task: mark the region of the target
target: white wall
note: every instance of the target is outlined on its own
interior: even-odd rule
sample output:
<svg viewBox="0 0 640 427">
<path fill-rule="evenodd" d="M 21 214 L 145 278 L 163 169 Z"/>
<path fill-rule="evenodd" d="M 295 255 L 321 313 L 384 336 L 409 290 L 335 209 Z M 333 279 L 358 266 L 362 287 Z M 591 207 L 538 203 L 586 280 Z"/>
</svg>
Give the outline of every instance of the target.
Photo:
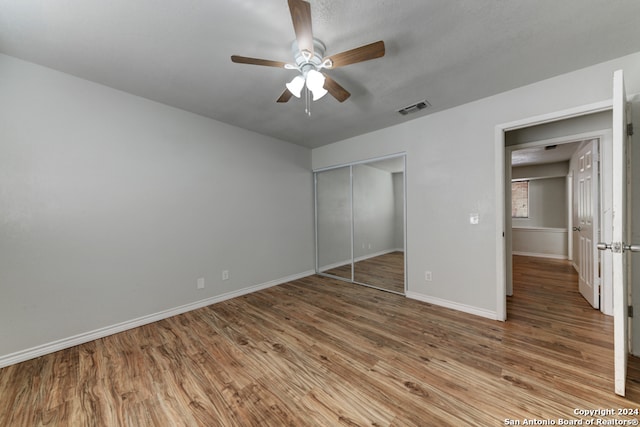
<svg viewBox="0 0 640 427">
<path fill-rule="evenodd" d="M 612 95 L 612 72 L 624 68 L 628 93 L 640 93 L 640 52 L 543 81 L 471 103 L 423 117 L 389 128 L 352 138 L 313 150 L 313 167 L 317 168 L 405 151 L 407 155 L 407 244 L 408 284 L 409 296 L 489 317 L 496 317 L 498 310 L 497 282 L 501 273 L 496 266 L 497 243 L 503 232 L 496 222 L 498 209 L 502 209 L 496 187 L 496 173 L 503 166 L 496 163 L 495 131 L 498 125 L 602 101 L 610 100 Z M 479 225 L 470 225 L 470 213 L 479 213 Z M 424 281 L 424 270 L 433 271 L 433 282 Z M 429 88 L 415 88 L 428 92 Z"/>
<path fill-rule="evenodd" d="M 133 319 L 312 271 L 313 267 L 313 206 L 310 150 L 204 118 L 0 54 L 0 288 L 0 362 L 9 360 L 8 356 Z M 196 290 L 196 280 L 205 277 L 206 289 Z M 230 280 L 221 281 L 221 270 L 230 270 Z"/>
</svg>

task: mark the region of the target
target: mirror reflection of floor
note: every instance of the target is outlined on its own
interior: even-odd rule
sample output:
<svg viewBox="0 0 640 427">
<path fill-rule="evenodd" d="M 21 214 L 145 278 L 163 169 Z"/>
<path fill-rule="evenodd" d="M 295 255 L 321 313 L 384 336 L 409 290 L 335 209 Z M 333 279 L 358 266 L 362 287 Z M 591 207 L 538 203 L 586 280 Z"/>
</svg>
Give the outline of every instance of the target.
<svg viewBox="0 0 640 427">
<path fill-rule="evenodd" d="M 366 259 L 355 263 L 355 268 L 354 281 L 360 283 L 395 292 L 404 294 L 404 253 L 400 251 L 396 251 L 390 253 Z M 340 277 L 351 278 L 351 265 L 349 264 L 325 271 L 324 273 Z"/>
</svg>

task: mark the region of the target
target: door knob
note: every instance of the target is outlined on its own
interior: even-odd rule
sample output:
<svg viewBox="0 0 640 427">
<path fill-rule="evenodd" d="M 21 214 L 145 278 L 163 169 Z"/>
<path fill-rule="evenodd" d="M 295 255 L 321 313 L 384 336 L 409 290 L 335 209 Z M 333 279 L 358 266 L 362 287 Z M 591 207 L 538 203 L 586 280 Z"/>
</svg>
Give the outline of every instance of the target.
<svg viewBox="0 0 640 427">
<path fill-rule="evenodd" d="M 577 226 L 579 227 L 573 227 L 573 231 L 579 231 L 577 232 L 581 231 L 581 227 Z"/>
<path fill-rule="evenodd" d="M 623 243 L 618 243 L 616 242 L 608 244 L 609 243 L 598 242 L 596 246 L 598 250 L 605 250 L 609 249 L 616 253 L 621 253 L 626 251 L 635 252 L 640 252 L 640 244 L 635 244 L 627 245 Z"/>
</svg>

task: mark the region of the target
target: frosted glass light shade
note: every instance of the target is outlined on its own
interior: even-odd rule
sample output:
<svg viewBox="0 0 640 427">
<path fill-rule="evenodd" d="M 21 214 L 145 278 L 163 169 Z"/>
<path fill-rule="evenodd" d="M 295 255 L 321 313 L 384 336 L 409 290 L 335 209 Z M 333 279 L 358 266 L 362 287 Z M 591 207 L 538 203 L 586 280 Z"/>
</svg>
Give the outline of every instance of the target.
<svg viewBox="0 0 640 427">
<path fill-rule="evenodd" d="M 305 83 L 305 79 L 301 76 L 300 75 L 295 77 L 292 81 L 286 84 L 287 89 L 292 93 L 295 97 L 300 98 L 302 89 L 303 88 Z"/>
<path fill-rule="evenodd" d="M 312 90 L 313 97 L 313 101 L 315 101 L 321 98 L 329 92 L 325 89 L 321 87 L 322 88 L 317 88 L 314 90 Z"/>
<path fill-rule="evenodd" d="M 306 81 L 306 85 L 311 91 L 313 95 L 313 102 L 321 98 L 327 94 L 327 90 L 323 89 L 325 78 L 323 74 L 315 70 L 310 70 L 307 74 Z"/>
</svg>

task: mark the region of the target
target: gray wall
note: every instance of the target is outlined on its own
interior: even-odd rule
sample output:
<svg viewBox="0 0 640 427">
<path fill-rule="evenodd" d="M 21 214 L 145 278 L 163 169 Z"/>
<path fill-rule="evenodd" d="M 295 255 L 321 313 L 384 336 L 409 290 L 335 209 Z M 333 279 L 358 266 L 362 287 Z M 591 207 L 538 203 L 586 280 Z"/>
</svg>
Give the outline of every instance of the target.
<svg viewBox="0 0 640 427">
<path fill-rule="evenodd" d="M 512 223 L 513 227 L 537 227 L 566 228 L 568 215 L 567 198 L 567 189 L 566 178 L 562 177 L 556 177 L 554 178 L 548 178 L 534 179 L 529 182 L 529 218 L 513 218 Z"/>
<path fill-rule="evenodd" d="M 0 264 L 0 357 L 13 353 L 190 303 L 313 270 L 313 206 L 310 150 L 172 108 L 0 54 Z M 205 290 L 196 290 L 196 280 L 205 277 Z M 230 280 L 221 281 L 221 270 L 230 270 Z"/>
<path fill-rule="evenodd" d="M 567 228 L 568 201 L 566 176 L 569 172 L 569 161 L 555 163 L 517 167 L 512 167 L 512 179 L 530 179 L 529 186 L 529 219 L 514 218 L 512 225 L 516 227 L 538 227 Z"/>
<path fill-rule="evenodd" d="M 358 259 L 382 252 L 387 252 L 395 249 L 395 206 L 393 181 L 391 173 L 365 164 L 353 165 L 354 223 L 354 257 Z"/>
</svg>

